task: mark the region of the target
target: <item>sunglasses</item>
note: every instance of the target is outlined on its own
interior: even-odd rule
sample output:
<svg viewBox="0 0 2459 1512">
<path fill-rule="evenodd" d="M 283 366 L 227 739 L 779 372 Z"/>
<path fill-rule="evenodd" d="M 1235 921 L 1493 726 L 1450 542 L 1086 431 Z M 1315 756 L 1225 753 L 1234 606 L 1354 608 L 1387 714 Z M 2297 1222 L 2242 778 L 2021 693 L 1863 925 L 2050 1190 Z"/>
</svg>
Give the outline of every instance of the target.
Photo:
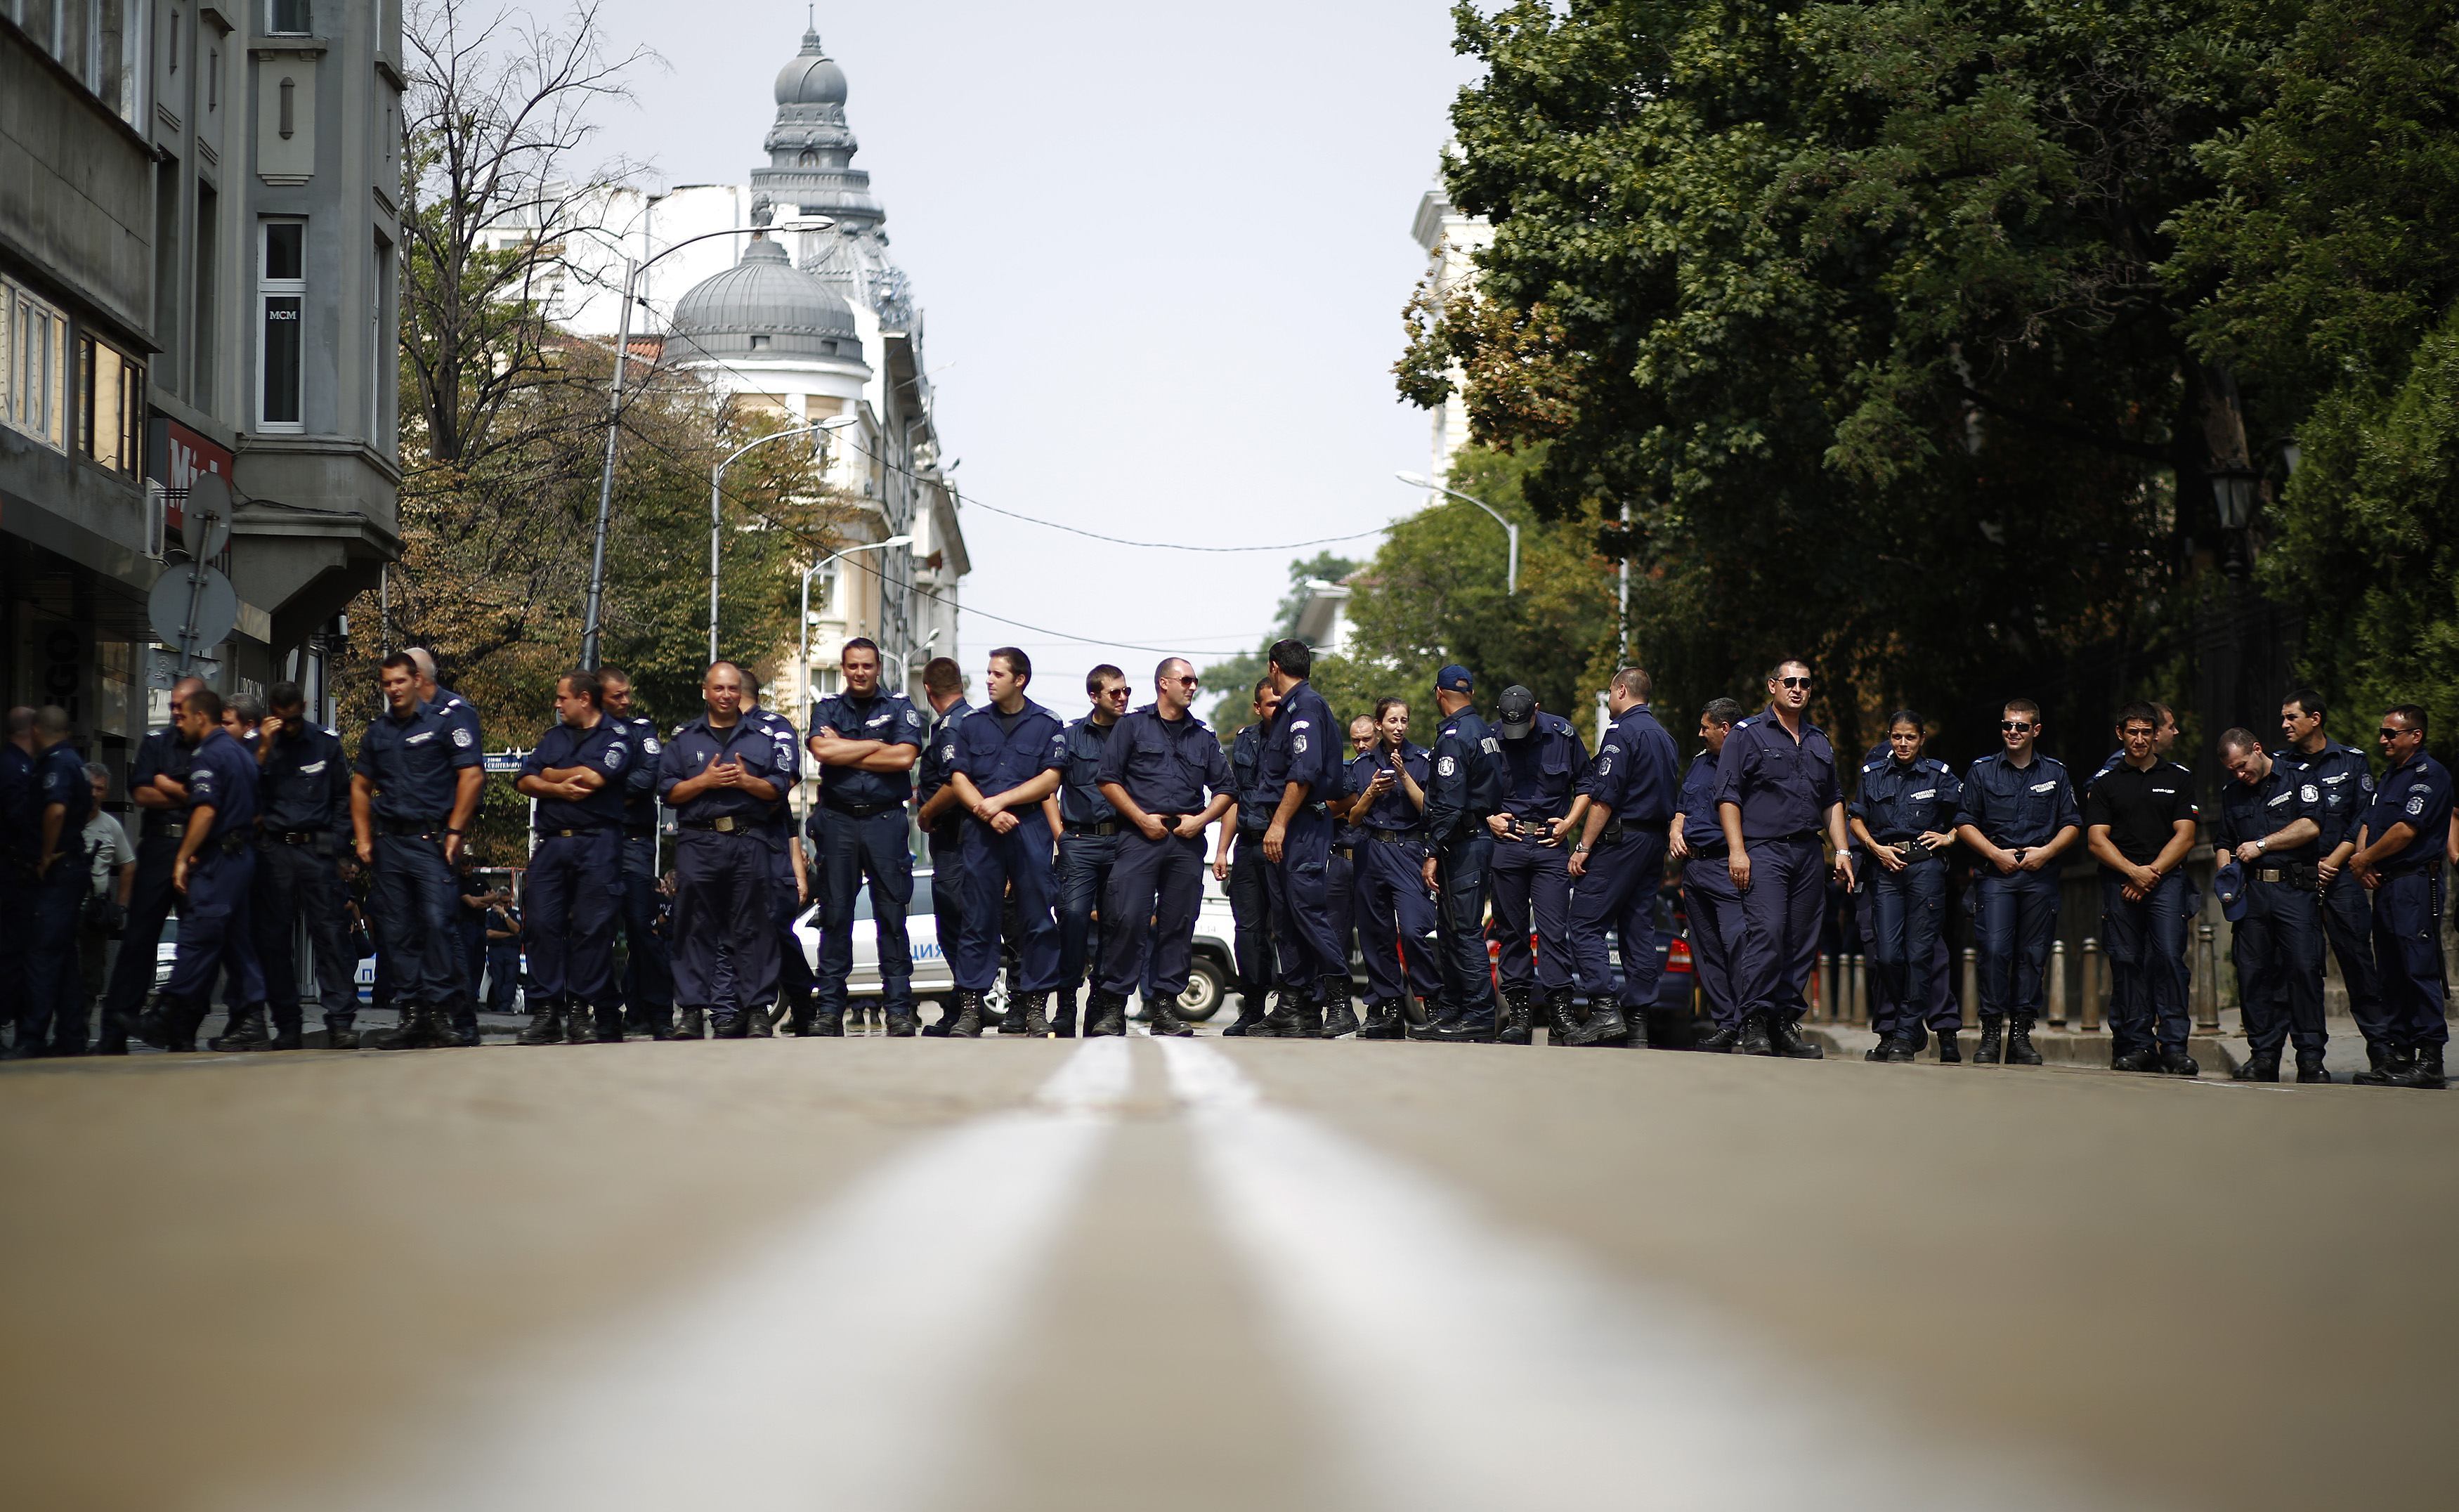
<svg viewBox="0 0 2459 1512">
<path fill-rule="evenodd" d="M 2380 739 L 2387 741 L 2405 735 L 2413 734 L 2418 732 L 2385 725 L 2378 728 L 2378 735 Z"/>
<path fill-rule="evenodd" d="M 2034 727 L 2031 723 L 2024 721 L 2002 721 L 2000 727 L 2003 731 L 2016 733 L 2029 733 Z"/>
<path fill-rule="evenodd" d="M 1808 688 L 1813 684 L 1813 678 L 1805 677 L 1783 677 L 1773 680 L 1780 685 L 1789 688 Z"/>
<path fill-rule="evenodd" d="M 1176 679 L 1166 680 L 1174 685 L 1180 685 L 1192 687 L 1200 685 L 1200 680 L 1192 675 Z"/>
</svg>

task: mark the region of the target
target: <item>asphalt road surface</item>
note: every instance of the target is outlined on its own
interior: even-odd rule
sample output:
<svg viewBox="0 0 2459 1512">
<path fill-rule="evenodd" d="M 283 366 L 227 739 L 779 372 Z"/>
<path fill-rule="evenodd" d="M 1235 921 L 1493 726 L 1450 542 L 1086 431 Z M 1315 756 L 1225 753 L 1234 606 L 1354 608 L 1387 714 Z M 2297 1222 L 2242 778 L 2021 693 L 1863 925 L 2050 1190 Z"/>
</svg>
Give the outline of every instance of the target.
<svg viewBox="0 0 2459 1512">
<path fill-rule="evenodd" d="M 2459 1095 L 2124 1078 L 2102 1071 L 1780 1062 L 1675 1053 L 1138 1039 L 1087 1042 L 802 1040 L 34 1062 L 0 1077 L 0 1506 L 50 1509 L 1178 1509 L 2447 1507 L 2459 1354 L 2448 1294 L 2459 1267 Z"/>
</svg>

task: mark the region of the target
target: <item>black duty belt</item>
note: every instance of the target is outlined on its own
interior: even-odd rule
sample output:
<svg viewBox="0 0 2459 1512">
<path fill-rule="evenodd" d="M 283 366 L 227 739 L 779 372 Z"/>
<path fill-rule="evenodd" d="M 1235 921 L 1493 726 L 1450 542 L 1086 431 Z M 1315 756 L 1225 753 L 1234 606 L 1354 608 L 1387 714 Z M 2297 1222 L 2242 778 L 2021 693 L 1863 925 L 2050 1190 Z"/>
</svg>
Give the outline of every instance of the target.
<svg viewBox="0 0 2459 1512">
<path fill-rule="evenodd" d="M 2318 871 L 2314 864 L 2289 864 L 2291 865 L 2256 868 L 2250 873 L 2252 881 L 2290 887 L 2301 891 L 2314 891 L 2318 886 Z"/>
<path fill-rule="evenodd" d="M 1599 835 L 1600 841 L 1619 840 L 1629 833 L 1639 832 L 1661 834 L 1670 834 L 1671 820 L 1639 821 L 1617 819 L 1610 819 Z"/>
<path fill-rule="evenodd" d="M 236 857 L 244 853 L 251 847 L 252 837 L 245 834 L 232 834 L 208 842 L 218 847 L 221 853 L 227 856 Z"/>
<path fill-rule="evenodd" d="M 727 815 L 709 820 L 679 820 L 679 828 L 685 830 L 735 834 L 755 833 L 764 822 L 749 818 Z"/>
<path fill-rule="evenodd" d="M 626 839 L 644 839 L 653 838 L 656 833 L 656 826 L 652 824 L 647 826 L 636 826 L 626 825 L 621 831 Z"/>
<path fill-rule="evenodd" d="M 1076 835 L 1107 836 L 1119 833 L 1124 826 L 1118 820 L 1095 822 L 1062 821 L 1063 833 Z"/>
<path fill-rule="evenodd" d="M 1893 838 L 1880 836 L 1880 844 L 1891 848 L 1900 848 L 1903 852 L 1902 859 L 1906 866 L 1943 860 L 1942 853 L 1920 842 L 1919 836 L 1908 835 Z"/>
<path fill-rule="evenodd" d="M 432 819 L 410 820 L 391 819 L 377 820 L 378 830 L 387 836 L 427 839 L 441 839 L 446 828 L 444 821 Z"/>
<path fill-rule="evenodd" d="M 1698 859 L 1717 859 L 1730 857 L 1730 847 L 1726 842 L 1719 840 L 1709 845 L 1692 845 L 1689 852 L 1691 857 Z"/>
<path fill-rule="evenodd" d="M 1815 842 L 1820 838 L 1817 830 L 1804 830 L 1778 835 L 1763 837 L 1754 843 L 1772 843 Z"/>
<path fill-rule="evenodd" d="M 329 831 L 309 830 L 269 830 L 263 832 L 263 838 L 267 844 L 306 845 L 314 844 L 325 838 Z"/>
<path fill-rule="evenodd" d="M 903 808 L 903 801 L 863 804 L 823 797 L 823 807 L 825 810 L 856 819 L 865 819 Z"/>
<path fill-rule="evenodd" d="M 148 840 L 158 839 L 181 839 L 184 835 L 186 827 L 184 821 L 160 821 L 148 823 L 143 829 L 141 838 Z"/>
<path fill-rule="evenodd" d="M 541 829 L 536 831 L 537 838 L 541 840 L 555 838 L 585 838 L 614 832 L 609 827 L 599 827 L 551 829 Z"/>
<path fill-rule="evenodd" d="M 1363 831 L 1372 842 L 1383 844 L 1422 844 L 1422 832 L 1418 830 L 1369 827 Z"/>
</svg>

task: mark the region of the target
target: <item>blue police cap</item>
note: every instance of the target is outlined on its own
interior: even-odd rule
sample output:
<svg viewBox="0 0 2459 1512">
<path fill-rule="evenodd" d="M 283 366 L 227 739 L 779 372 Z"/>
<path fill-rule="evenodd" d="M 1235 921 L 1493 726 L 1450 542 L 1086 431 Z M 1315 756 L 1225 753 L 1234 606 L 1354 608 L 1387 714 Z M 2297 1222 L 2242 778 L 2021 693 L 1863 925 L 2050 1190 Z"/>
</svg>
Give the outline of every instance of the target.
<svg viewBox="0 0 2459 1512">
<path fill-rule="evenodd" d="M 1473 677 L 1468 669 L 1459 664 L 1447 664 L 1437 673 L 1436 685 L 1439 690 L 1465 693 L 1473 692 Z"/>
<path fill-rule="evenodd" d="M 2238 862 L 2231 858 L 2216 870 L 2213 881 L 2213 889 L 2220 904 L 2224 917 L 2233 924 L 2241 920 L 2249 906 L 2249 881 Z"/>
</svg>

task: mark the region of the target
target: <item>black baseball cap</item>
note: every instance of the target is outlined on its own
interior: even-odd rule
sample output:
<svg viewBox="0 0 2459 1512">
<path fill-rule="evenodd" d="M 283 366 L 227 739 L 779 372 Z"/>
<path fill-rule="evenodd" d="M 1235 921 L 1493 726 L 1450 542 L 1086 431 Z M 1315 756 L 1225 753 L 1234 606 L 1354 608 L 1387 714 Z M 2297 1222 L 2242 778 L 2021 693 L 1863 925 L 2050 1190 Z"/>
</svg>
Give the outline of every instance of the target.
<svg viewBox="0 0 2459 1512">
<path fill-rule="evenodd" d="M 1502 735 L 1509 740 L 1526 737 L 1533 725 L 1538 700 L 1530 689 L 1516 684 L 1503 690 L 1497 703 L 1497 721 Z"/>
</svg>

